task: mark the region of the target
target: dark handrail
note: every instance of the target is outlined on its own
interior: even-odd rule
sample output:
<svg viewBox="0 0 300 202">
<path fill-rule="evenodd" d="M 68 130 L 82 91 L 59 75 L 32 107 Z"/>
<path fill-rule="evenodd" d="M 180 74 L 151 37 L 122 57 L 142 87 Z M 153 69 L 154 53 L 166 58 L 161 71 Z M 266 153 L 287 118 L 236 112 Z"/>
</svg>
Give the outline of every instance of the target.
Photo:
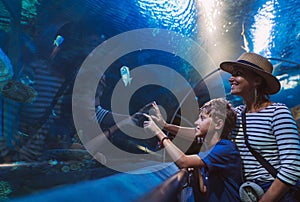
<svg viewBox="0 0 300 202">
<path fill-rule="evenodd" d="M 194 196 L 194 200 L 195 202 L 199 202 L 201 201 L 200 198 L 201 194 L 200 190 L 204 191 L 202 175 L 200 174 L 199 169 L 194 169 L 190 172 L 192 172 L 192 176 L 193 180 L 192 180 L 193 182 L 191 184 Z M 201 177 L 201 181 L 200 179 Z"/>
<path fill-rule="evenodd" d="M 181 170 L 165 181 L 157 187 L 148 193 L 138 200 L 135 202 L 170 202 L 168 201 L 174 202 L 178 201 L 178 195 L 181 191 L 183 187 L 186 183 L 188 178 L 188 171 L 185 169 L 181 169 Z"/>
</svg>

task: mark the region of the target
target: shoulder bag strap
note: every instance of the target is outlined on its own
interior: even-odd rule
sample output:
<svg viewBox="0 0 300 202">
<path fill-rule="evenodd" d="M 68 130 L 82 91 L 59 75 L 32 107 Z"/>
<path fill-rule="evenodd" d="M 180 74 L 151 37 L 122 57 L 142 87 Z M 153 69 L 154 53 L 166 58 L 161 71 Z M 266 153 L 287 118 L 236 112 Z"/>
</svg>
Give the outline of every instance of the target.
<svg viewBox="0 0 300 202">
<path fill-rule="evenodd" d="M 264 158 L 256 151 L 251 147 L 248 141 L 248 136 L 246 130 L 246 108 L 245 108 L 242 113 L 242 124 L 244 135 L 245 143 L 249 150 L 253 155 L 266 169 L 275 179 L 278 171 Z"/>
</svg>

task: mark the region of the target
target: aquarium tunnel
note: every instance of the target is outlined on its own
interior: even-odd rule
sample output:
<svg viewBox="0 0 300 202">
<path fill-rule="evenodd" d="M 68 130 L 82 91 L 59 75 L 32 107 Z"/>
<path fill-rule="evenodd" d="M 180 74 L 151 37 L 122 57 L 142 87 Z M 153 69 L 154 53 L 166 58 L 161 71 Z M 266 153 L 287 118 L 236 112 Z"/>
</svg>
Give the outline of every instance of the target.
<svg viewBox="0 0 300 202">
<path fill-rule="evenodd" d="M 281 86 L 279 93 L 271 96 L 272 101 L 286 103 L 300 128 L 300 2 L 295 0 L 106 0 L 0 0 L 0 173 L 0 201 L 148 201 L 163 201 L 163 195 L 157 194 L 166 188 L 167 197 L 175 195 L 184 198 L 177 186 L 184 186 L 186 180 L 186 171 L 179 170 L 166 152 L 160 147 L 158 138 L 146 134 L 143 128 L 144 116 L 135 116 L 136 113 L 151 113 L 151 109 L 144 107 L 155 100 L 166 122 L 189 127 L 193 127 L 201 106 L 211 99 L 221 97 L 228 99 L 235 107 L 243 103 L 239 97 L 230 95 L 229 75 L 219 69 L 221 61 L 237 59 L 242 53 L 251 52 L 260 54 L 268 58 L 274 67 L 274 75 L 279 79 Z M 176 137 L 174 141 L 187 154 L 197 153 L 201 146 L 197 141 L 191 142 Z M 129 127 L 121 127 L 120 123 L 133 115 Z M 99 108 L 101 113 L 95 112 Z M 105 137 L 108 132 L 110 138 Z"/>
</svg>

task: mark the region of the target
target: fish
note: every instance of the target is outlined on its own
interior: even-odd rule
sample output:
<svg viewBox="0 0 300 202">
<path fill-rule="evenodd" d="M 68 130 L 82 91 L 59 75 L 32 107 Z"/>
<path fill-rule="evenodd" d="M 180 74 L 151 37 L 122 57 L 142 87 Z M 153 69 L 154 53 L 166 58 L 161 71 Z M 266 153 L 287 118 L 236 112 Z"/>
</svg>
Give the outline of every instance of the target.
<svg viewBox="0 0 300 202">
<path fill-rule="evenodd" d="M 60 35 L 57 35 L 57 36 L 53 43 L 54 46 L 58 47 L 63 43 L 64 39 L 64 37 Z"/>
<path fill-rule="evenodd" d="M 53 110 L 52 108 L 51 113 L 54 117 L 57 117 L 57 115 L 54 109 Z"/>
<path fill-rule="evenodd" d="M 131 84 L 132 77 L 131 79 L 130 75 L 130 72 L 129 67 L 125 66 L 122 66 L 120 69 L 120 73 L 125 86 L 127 86 Z"/>
<path fill-rule="evenodd" d="M 273 69 L 279 68 L 283 63 L 283 61 L 280 62 L 273 65 Z"/>
<path fill-rule="evenodd" d="M 32 85 L 36 82 L 34 81 L 27 75 L 26 75 L 22 77 L 21 76 L 20 80 L 23 84 L 31 86 Z"/>
<path fill-rule="evenodd" d="M 246 37 L 244 28 L 244 24 L 242 24 L 242 30 L 241 34 L 243 37 L 244 46 L 240 46 L 247 52 L 250 52 L 249 43 Z"/>
<path fill-rule="evenodd" d="M 59 50 L 59 48 L 63 42 L 64 41 L 64 37 L 60 35 L 57 35 L 57 36 L 53 43 L 54 47 L 50 55 L 50 58 L 53 59 L 56 55 Z"/>
</svg>

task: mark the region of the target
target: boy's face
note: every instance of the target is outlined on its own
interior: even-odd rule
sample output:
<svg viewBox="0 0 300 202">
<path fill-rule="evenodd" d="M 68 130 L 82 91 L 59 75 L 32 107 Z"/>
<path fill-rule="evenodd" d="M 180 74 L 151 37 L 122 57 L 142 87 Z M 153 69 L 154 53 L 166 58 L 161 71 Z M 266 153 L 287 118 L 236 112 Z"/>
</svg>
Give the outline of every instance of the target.
<svg viewBox="0 0 300 202">
<path fill-rule="evenodd" d="M 212 116 L 211 118 L 209 115 L 209 114 L 202 112 L 199 115 L 199 117 L 195 122 L 194 124 L 196 125 L 196 134 L 194 135 L 199 136 L 205 136 L 208 132 L 210 129 L 211 125 L 213 122 Z"/>
</svg>

